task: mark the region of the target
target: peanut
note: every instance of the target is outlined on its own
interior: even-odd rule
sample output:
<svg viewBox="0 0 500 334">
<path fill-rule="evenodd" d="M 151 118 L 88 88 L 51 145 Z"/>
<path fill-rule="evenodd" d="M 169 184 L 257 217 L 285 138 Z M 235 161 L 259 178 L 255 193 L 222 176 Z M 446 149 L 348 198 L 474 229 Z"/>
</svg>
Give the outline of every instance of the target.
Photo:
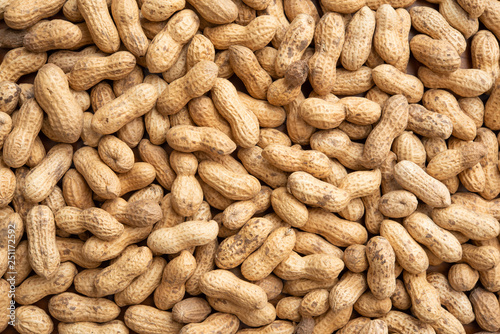
<svg viewBox="0 0 500 334">
<path fill-rule="evenodd" d="M 340 14 L 333 13 L 328 13 L 321 18 L 317 25 L 314 38 L 316 47 L 316 52 L 309 60 L 309 78 L 314 91 L 321 95 L 328 94 L 333 88 L 335 82 L 336 64 L 341 53 L 344 42 L 344 25 Z"/>
<path fill-rule="evenodd" d="M 77 234 L 88 230 L 98 237 L 103 240 L 111 240 L 122 234 L 124 227 L 113 217 L 104 210 L 96 208 L 90 208 L 82 210 L 72 207 L 64 207 L 57 212 L 55 217 L 56 225 L 62 230 L 72 234 Z"/>
<path fill-rule="evenodd" d="M 177 333 L 182 329 L 182 325 L 173 320 L 171 312 L 161 311 L 153 307 L 144 305 L 135 305 L 128 308 L 124 317 L 125 324 L 134 331 L 148 333 L 165 333 L 172 334 Z"/>
<path fill-rule="evenodd" d="M 440 40 L 444 40 L 452 44 L 457 51 L 459 55 L 465 51 L 466 47 L 465 39 L 459 31 L 451 27 L 441 14 L 437 11 L 431 8 L 422 6 L 417 6 L 410 9 L 411 20 L 414 28 L 420 32 L 426 34 L 435 39 Z"/>
<path fill-rule="evenodd" d="M 119 237 L 109 241 L 102 240 L 94 236 L 86 240 L 82 250 L 84 257 L 92 261 L 104 261 L 112 259 L 118 256 L 126 247 L 130 245 L 146 239 L 152 230 L 152 226 L 140 227 L 130 227 L 126 226 L 123 232 Z"/>
<path fill-rule="evenodd" d="M 310 209 L 307 224 L 300 228 L 306 232 L 317 233 L 324 237 L 335 246 L 342 247 L 347 247 L 354 244 L 364 244 L 367 240 L 367 231 L 361 224 L 341 219 L 333 214 L 321 209 Z"/>
<path fill-rule="evenodd" d="M 10 28 L 17 29 L 22 29 L 29 28 L 42 19 L 49 17 L 57 13 L 62 7 L 65 1 L 61 0 L 53 0 L 45 2 L 36 0 L 26 1 L 16 0 L 11 2 L 3 14 L 4 21 Z"/>
<path fill-rule="evenodd" d="M 16 328 L 19 333 L 33 333 L 48 334 L 53 332 L 54 326 L 52 321 L 49 317 L 44 310 L 36 306 L 22 306 L 17 308 L 15 312 L 16 320 Z"/>
<path fill-rule="evenodd" d="M 250 95 L 257 99 L 266 99 L 268 89 L 272 82 L 271 78 L 260 65 L 256 57 L 250 49 L 242 46 L 233 45 L 229 47 L 229 57 L 231 66 L 235 72 L 235 73 L 244 83 Z"/>
<path fill-rule="evenodd" d="M 153 252 L 164 254 L 174 254 L 190 246 L 199 246 L 207 244 L 216 238 L 218 231 L 218 224 L 213 220 L 208 223 L 204 221 L 190 221 L 171 227 L 163 228 L 153 231 L 148 238 L 148 245 Z M 165 244 L 165 240 L 169 240 L 169 242 Z"/>
<path fill-rule="evenodd" d="M 68 76 L 68 80 L 71 88 L 79 91 L 88 89 L 101 81 L 105 79 L 117 80 L 126 77 L 134 68 L 136 63 L 135 58 L 131 53 L 124 51 L 120 51 L 110 56 L 104 57 L 87 56 L 77 61 Z"/>
<path fill-rule="evenodd" d="M 380 231 L 380 235 L 389 241 L 396 255 L 397 262 L 408 272 L 414 274 L 425 272 L 429 265 L 428 257 L 420 245 L 416 242 L 402 225 L 394 221 L 388 220 L 384 220 L 381 225 Z"/>
<path fill-rule="evenodd" d="M 172 115 L 178 113 L 191 99 L 202 96 L 213 87 L 217 77 L 217 68 L 215 63 L 208 60 L 204 60 L 193 66 L 193 68 L 188 71 L 185 76 L 174 81 L 162 92 L 158 99 L 157 105 L 158 111 L 164 115 Z"/>
<path fill-rule="evenodd" d="M 31 266 L 36 273 L 47 279 L 54 277 L 60 264 L 60 258 L 56 243 L 55 226 L 54 217 L 51 210 L 46 206 L 39 205 L 33 207 L 28 213 L 26 219 L 26 230 L 28 235 L 29 245 L 29 257 Z"/>
<path fill-rule="evenodd" d="M 162 280 L 160 284 L 155 291 L 154 296 L 154 300 L 155 304 L 159 309 L 164 310 L 172 308 L 177 303 L 183 299 L 185 291 L 185 283 L 193 273 L 196 267 L 196 261 L 194 257 L 190 252 L 183 250 L 180 255 L 167 264 L 164 270 Z"/>
<path fill-rule="evenodd" d="M 459 241 L 448 231 L 441 228 L 436 224 L 427 216 L 423 213 L 415 212 L 404 219 L 403 224 L 412 237 L 417 241 L 428 247 L 432 253 L 445 262 L 458 262 L 462 257 L 462 250 Z"/>
<path fill-rule="evenodd" d="M 178 322 L 183 323 L 199 323 L 204 321 L 210 313 L 211 309 L 207 301 L 203 299 L 199 298 L 189 298 L 177 303 L 173 308 L 172 313 L 173 319 Z"/>
<path fill-rule="evenodd" d="M 70 262 L 66 262 L 61 264 L 52 278 L 48 279 L 37 275 L 32 276 L 25 280 L 17 288 L 15 299 L 18 304 L 25 305 L 29 305 L 35 303 L 48 295 L 57 294 L 61 293 L 67 290 L 72 283 L 74 278 L 77 273 L 77 269 L 75 265 Z"/>
<path fill-rule="evenodd" d="M 394 250 L 388 240 L 382 237 L 373 237 L 368 242 L 366 248 L 366 254 L 369 265 L 367 275 L 367 284 L 376 299 L 380 300 L 391 297 L 395 291 L 396 283 L 396 278 L 394 275 L 394 268 L 396 257 Z"/>
<path fill-rule="evenodd" d="M 418 73 L 419 78 L 426 87 L 433 88 L 448 89 L 463 97 L 475 97 L 484 93 L 490 89 L 493 83 L 492 75 L 482 70 L 470 69 L 459 69 L 451 73 L 434 73 L 431 69 L 424 67 L 420 67 Z"/>
<path fill-rule="evenodd" d="M 107 53 L 113 53 L 119 50 L 120 43 L 120 37 L 117 29 L 112 19 L 105 1 L 91 0 L 78 0 L 78 8 L 88 27 L 93 40 L 98 47 L 103 51 Z"/>
<path fill-rule="evenodd" d="M 218 78 L 212 88 L 212 98 L 215 105 L 221 116 L 227 120 L 231 127 L 236 143 L 242 147 L 246 148 L 254 146 L 259 141 L 259 127 L 258 118 L 247 107 L 243 105 L 240 99 L 237 95 L 236 89 L 228 80 Z"/>
<path fill-rule="evenodd" d="M 106 104 L 97 111 L 92 119 L 92 129 L 98 133 L 105 134 L 110 134 L 118 130 L 131 121 L 145 114 L 153 107 L 157 97 L 157 92 L 153 85 L 144 83 L 135 86 L 126 91 L 124 94 L 112 101 Z"/>
<path fill-rule="evenodd" d="M 344 266 L 341 260 L 337 256 L 326 254 L 319 254 L 309 255 L 302 258 L 296 253 L 292 251 L 289 256 L 276 267 L 273 272 L 279 277 L 286 280 L 291 280 L 304 278 L 314 280 L 328 280 L 337 277 Z"/>
<path fill-rule="evenodd" d="M 262 15 L 251 21 L 248 25 L 244 26 L 232 23 L 215 27 L 208 27 L 204 29 L 204 35 L 212 42 L 216 49 L 221 50 L 226 50 L 232 45 L 240 45 L 248 48 L 253 51 L 261 49 L 267 45 L 274 37 L 278 25 L 278 21 L 274 16 L 268 15 Z"/>
<path fill-rule="evenodd" d="M 211 297 L 216 298 L 222 298 L 232 300 L 235 305 L 239 305 L 241 307 L 249 307 L 253 309 L 261 309 L 266 307 L 267 303 L 267 296 L 264 290 L 256 285 L 242 280 L 238 278 L 233 274 L 226 270 L 216 270 L 205 273 L 200 281 L 200 288 L 202 292 Z"/>
<path fill-rule="evenodd" d="M 442 227 L 448 229 L 461 232 L 468 237 L 474 240 L 487 240 L 498 236 L 500 232 L 500 225 L 496 219 L 491 215 L 473 212 L 458 204 L 453 204 L 445 208 L 439 209 L 437 208 L 432 211 L 432 217 L 435 222 Z M 449 223 L 453 220 L 453 224 Z"/>
<path fill-rule="evenodd" d="M 499 303 L 497 299 L 494 294 L 483 289 L 479 287 L 471 291 L 470 299 L 474 308 L 476 319 L 480 327 L 488 331 L 497 331 L 500 327 L 500 308 Z"/>
<path fill-rule="evenodd" d="M 229 334 L 234 334 L 237 332 L 240 323 L 238 318 L 234 315 L 226 313 L 214 313 L 202 322 L 199 323 L 189 324 L 183 327 L 179 333 L 182 334 L 200 334 L 206 331 L 223 331 Z"/>
<path fill-rule="evenodd" d="M 401 94 L 406 97 L 409 103 L 414 103 L 418 102 L 422 99 L 424 87 L 424 84 L 416 77 L 402 72 L 392 65 L 385 64 L 375 67 L 372 71 L 373 80 L 376 86 L 386 93 L 395 95 L 397 94 Z"/>
<path fill-rule="evenodd" d="M 346 30 L 345 39 L 340 59 L 343 67 L 348 70 L 353 71 L 358 69 L 367 61 L 371 48 L 374 31 L 375 33 L 376 19 L 375 14 L 366 6 L 365 6 L 355 13 Z"/>
<path fill-rule="evenodd" d="M 260 213 L 266 211 L 269 207 L 271 203 L 271 189 L 264 186 L 258 194 L 254 198 L 250 200 L 237 202 L 232 204 L 225 209 L 222 216 L 222 222 L 224 226 L 230 229 L 235 229 L 239 228 L 243 226 L 253 217 L 255 213 Z"/>
<path fill-rule="evenodd" d="M 198 165 L 198 172 L 202 180 L 226 197 L 233 200 L 248 200 L 253 198 L 260 192 L 261 188 L 260 184 L 256 178 L 250 175 L 239 174 L 232 171 L 219 163 L 205 160 Z"/>
<path fill-rule="evenodd" d="M 471 303 L 464 293 L 457 292 L 452 288 L 446 278 L 443 274 L 432 272 L 434 273 L 428 273 L 427 280 L 436 290 L 439 294 L 440 301 L 448 310 L 454 316 L 463 324 L 471 323 L 475 319 Z"/>
<path fill-rule="evenodd" d="M 285 227 L 280 227 L 270 234 L 259 249 L 248 257 L 245 260 L 242 264 L 241 270 L 244 277 L 250 280 L 259 280 L 264 278 L 267 276 L 277 267 L 279 263 L 286 259 L 291 252 L 295 243 L 295 233 L 293 229 Z"/>
<path fill-rule="evenodd" d="M 74 293 L 66 292 L 51 298 L 49 302 L 49 311 L 51 315 L 59 321 L 70 322 L 88 321 L 93 322 L 105 322 L 113 320 L 119 315 L 120 309 L 114 302 L 103 298 L 92 298 L 84 297 Z"/>
</svg>

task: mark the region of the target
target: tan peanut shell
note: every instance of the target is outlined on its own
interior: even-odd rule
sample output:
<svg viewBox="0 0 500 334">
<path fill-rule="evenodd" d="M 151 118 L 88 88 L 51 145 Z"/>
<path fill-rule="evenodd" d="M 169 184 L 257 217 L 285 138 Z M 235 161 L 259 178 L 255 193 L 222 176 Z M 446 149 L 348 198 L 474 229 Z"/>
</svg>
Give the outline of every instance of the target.
<svg viewBox="0 0 500 334">
<path fill-rule="evenodd" d="M 410 47 L 413 54 L 417 60 L 432 70 L 438 73 L 444 73 L 453 72 L 459 69 L 461 61 L 460 56 L 454 47 L 449 42 L 432 38 L 426 35 L 421 34 L 413 37 L 410 43 Z"/>
<path fill-rule="evenodd" d="M 83 147 L 75 152 L 73 156 L 73 161 L 77 170 L 80 172 L 87 182 L 90 188 L 98 195 L 104 198 L 115 198 L 119 196 L 121 191 L 121 185 L 118 177 L 100 158 L 97 151 L 95 149 L 88 147 Z M 92 170 L 96 171 L 93 174 Z"/>
<path fill-rule="evenodd" d="M 106 3 L 102 1 L 90 0 L 78 0 L 78 9 L 86 22 L 93 40 L 98 47 L 104 52 L 111 53 L 118 51 L 120 44 L 120 37 L 117 29 L 112 19 Z"/>
<path fill-rule="evenodd" d="M 211 297 L 229 299 L 234 303 L 243 307 L 255 309 L 261 309 L 267 306 L 267 296 L 262 288 L 254 284 L 243 281 L 227 270 L 215 270 L 206 273 L 200 280 L 200 288 L 202 292 Z"/>
<path fill-rule="evenodd" d="M 140 24 L 139 9 L 138 4 L 131 0 L 122 0 L 118 1 L 112 1 L 111 12 L 114 20 L 121 40 L 127 49 L 136 56 L 139 57 L 145 56 L 149 46 L 149 42 Z"/>
<path fill-rule="evenodd" d="M 214 85 L 217 75 L 217 65 L 212 61 L 204 60 L 194 65 L 186 74 L 186 75 L 170 83 L 158 98 L 157 107 L 159 112 L 165 115 L 172 115 L 178 112 L 193 98 L 199 97 L 211 89 Z"/>
<path fill-rule="evenodd" d="M 308 65 L 306 60 L 297 60 L 288 66 L 283 78 L 277 80 L 270 85 L 268 90 L 267 99 L 272 105 L 279 106 L 288 105 L 298 97 L 301 95 L 301 86 L 307 79 Z"/>
<path fill-rule="evenodd" d="M 241 161 L 251 174 L 269 185 L 274 188 L 278 187 L 285 186 L 287 182 L 287 173 L 284 172 L 270 164 L 267 160 L 262 157 L 262 153 L 263 149 L 257 146 L 249 148 L 241 149 L 238 152 L 238 156 Z"/>
<path fill-rule="evenodd" d="M 162 228 L 154 231 L 148 238 L 148 245 L 153 252 L 164 254 L 174 254 L 193 245 L 199 246 L 207 244 L 216 238 L 218 231 L 218 224 L 213 220 L 208 222 L 202 221 L 191 221 L 180 224 L 173 227 Z M 165 240 L 171 241 L 166 245 Z"/>
<path fill-rule="evenodd" d="M 388 4 L 384 4 L 378 8 L 376 12 L 376 22 L 377 22 L 373 39 L 373 45 L 376 51 L 387 63 L 391 64 L 397 61 L 402 55 L 404 50 L 398 35 L 401 22 L 394 8 Z"/>
<path fill-rule="evenodd" d="M 54 135 L 58 141 L 72 143 L 79 139 L 82 130 L 83 118 L 83 114 L 73 95 L 71 93 L 68 85 L 68 81 L 62 70 L 53 64 L 46 64 L 39 70 L 34 82 L 35 95 L 36 99 L 40 106 L 48 115 L 48 123 L 54 132 Z M 54 90 L 58 92 L 54 96 Z"/>
<path fill-rule="evenodd" d="M 367 246 L 363 245 L 354 244 L 347 247 L 344 252 L 343 260 L 348 270 L 352 272 L 359 273 L 366 271 L 368 269 L 369 265 L 366 254 L 366 247 Z"/>
<path fill-rule="evenodd" d="M 236 19 L 238 15 L 238 8 L 232 1 L 226 0 L 228 1 L 213 2 L 206 0 L 193 0 L 188 2 L 200 13 L 200 15 L 210 23 L 221 24 L 230 23 Z"/>
<path fill-rule="evenodd" d="M 471 291 L 470 299 L 474 308 L 476 319 L 480 327 L 486 330 L 491 331 L 497 331 L 500 327 L 499 315 L 500 313 L 500 305 L 497 299 L 494 294 L 483 289 L 479 287 Z"/>
<path fill-rule="evenodd" d="M 379 203 L 378 208 L 383 215 L 387 217 L 394 218 L 403 218 L 408 216 L 414 212 L 417 208 L 418 202 L 416 196 L 409 192 L 404 190 L 397 190 L 386 193 L 380 199 Z"/>
<path fill-rule="evenodd" d="M 124 316 L 125 325 L 131 329 L 138 332 L 162 333 L 160 332 L 172 334 L 178 333 L 183 326 L 179 323 L 175 322 L 172 318 L 172 312 L 161 311 L 154 307 L 143 305 L 134 305 L 128 308 Z"/>
<path fill-rule="evenodd" d="M 74 293 L 66 292 L 55 296 L 50 299 L 48 308 L 51 315 L 60 321 L 69 322 L 87 321 L 94 322 L 103 322 L 110 321 L 117 317 L 120 309 L 114 302 L 103 298 L 92 298 L 84 297 Z"/>
<path fill-rule="evenodd" d="M 117 238 L 113 240 L 107 240 L 109 241 L 102 240 L 94 236 L 86 240 L 82 250 L 85 258 L 92 261 L 104 261 L 116 258 L 126 247 L 130 245 L 146 239 L 152 230 L 152 226 L 140 227 L 130 227 L 126 226 L 123 233 Z"/>
<path fill-rule="evenodd" d="M 448 89 L 460 96 L 465 97 L 476 97 L 486 92 L 492 87 L 493 81 L 492 75 L 482 70 L 472 69 L 459 69 L 451 73 L 442 74 L 434 72 L 427 67 L 421 66 L 418 71 L 418 77 L 427 88 Z M 465 83 L 463 77 L 467 78 Z"/>
<path fill-rule="evenodd" d="M 445 207 L 450 205 L 451 201 L 449 192 L 445 185 L 436 179 L 430 176 L 414 163 L 409 161 L 401 161 L 394 167 L 395 177 L 396 181 L 405 189 L 415 194 L 416 196 L 427 204 L 434 207 Z"/>
<path fill-rule="evenodd" d="M 235 73 L 244 83 L 250 95 L 257 99 L 266 99 L 268 89 L 272 82 L 272 78 L 264 70 L 260 65 L 256 57 L 250 49 L 242 46 L 235 45 L 229 47 L 229 57 L 231 66 L 235 72 Z"/>
<path fill-rule="evenodd" d="M 471 303 L 465 294 L 454 290 L 450 285 L 444 274 L 433 272 L 427 274 L 427 281 L 437 290 L 442 305 L 446 307 L 448 311 L 452 314 L 463 324 L 467 324 L 473 321 L 475 317 L 473 311 Z"/>
<path fill-rule="evenodd" d="M 65 1 L 60 0 L 42 1 L 33 0 L 28 2 L 22 1 L 11 1 L 9 6 L 5 10 L 3 14 L 3 18 L 8 26 L 14 29 L 24 29 L 30 27 L 42 19 L 49 17 L 57 13 L 62 7 Z M 38 9 L 36 11 L 32 11 L 33 7 Z"/>
<path fill-rule="evenodd" d="M 474 269 L 467 264 L 463 263 L 459 263 L 461 264 L 456 264 L 451 267 L 448 274 L 448 278 L 450 286 L 455 290 L 460 292 L 469 291 L 473 289 L 479 279 L 479 273 Z"/>
<path fill-rule="evenodd" d="M 179 333 L 184 334 L 201 334 L 204 330 L 213 331 L 223 331 L 231 334 L 235 334 L 239 328 L 240 322 L 238 318 L 234 315 L 227 313 L 214 313 L 202 322 L 189 324 L 183 327 Z"/>
<path fill-rule="evenodd" d="M 238 95 L 242 103 L 250 109 L 257 117 L 259 121 L 259 125 L 262 127 L 277 127 L 283 124 L 286 117 L 286 113 L 282 107 L 274 106 L 266 101 L 260 100 L 253 98 L 242 92 L 238 92 Z"/>
<path fill-rule="evenodd" d="M 227 80 L 219 78 L 215 82 L 212 89 L 212 98 L 215 105 L 221 116 L 227 120 L 231 127 L 235 142 L 242 147 L 246 148 L 254 146 L 259 141 L 259 127 L 258 118 L 243 104 L 238 96 L 235 88 L 233 84 Z"/>
<path fill-rule="evenodd" d="M 295 243 L 295 232 L 290 228 L 284 227 L 280 227 L 270 234 L 259 249 L 247 258 L 245 260 L 242 264 L 241 270 L 244 277 L 250 280 L 259 280 L 264 278 L 272 272 L 278 264 L 288 256 L 292 250 Z"/>
<path fill-rule="evenodd" d="M 403 224 L 405 227 L 415 240 L 428 247 L 432 253 L 445 262 L 455 262 L 460 260 L 462 256 L 462 252 L 459 241 L 447 230 L 441 228 L 436 224 L 427 216 L 422 213 L 416 212 L 405 218 Z"/>
<path fill-rule="evenodd" d="M 287 192 L 286 187 L 282 187 L 274 190 L 271 197 L 271 202 L 272 206 L 275 211 L 283 220 L 289 224 L 294 227 L 300 227 L 304 225 L 307 221 L 308 216 L 308 212 L 306 206 L 297 200 L 294 196 Z"/>
<path fill-rule="evenodd" d="M 18 303 L 22 305 L 29 305 L 35 303 L 48 295 L 61 293 L 67 290 L 72 283 L 77 271 L 75 265 L 70 262 L 65 262 L 59 267 L 54 276 L 54 277 L 48 280 L 38 275 L 32 276 L 25 280 L 17 288 L 15 300 Z"/>
<path fill-rule="evenodd" d="M 461 232 L 465 235 L 474 240 L 487 240 L 496 237 L 500 232 L 500 225 L 496 219 L 491 215 L 479 213 L 469 210 L 462 206 L 457 204 L 452 204 L 446 208 L 438 209 L 437 208 L 432 211 L 432 217 L 435 223 L 444 228 Z"/>
<path fill-rule="evenodd" d="M 69 168 L 71 164 L 73 155 L 73 148 L 67 144 L 60 144 L 53 147 L 39 164 L 35 168 L 31 169 L 26 177 L 24 186 L 22 191 L 25 199 L 34 203 L 43 201 L 52 191 L 64 174 Z"/>
<path fill-rule="evenodd" d="M 173 319 L 178 322 L 183 323 L 197 323 L 201 322 L 207 318 L 211 311 L 211 308 L 207 301 L 201 298 L 193 297 L 195 298 L 188 298 L 178 303 L 173 307 L 172 312 Z"/>
<path fill-rule="evenodd" d="M 276 167 L 284 171 L 288 172 L 303 171 L 308 173 L 317 178 L 324 178 L 329 172 L 329 167 L 330 161 L 326 155 L 320 152 L 312 150 L 302 150 L 291 148 L 277 144 L 270 144 L 262 152 L 263 157 Z"/>
<path fill-rule="evenodd" d="M 375 29 L 376 21 L 375 14 L 371 11 L 369 7 L 365 6 L 353 15 L 353 17 L 346 29 L 345 40 L 340 58 L 342 65 L 345 69 L 353 71 L 359 69 L 366 61 L 369 55 L 371 48 L 373 36 Z"/>
<path fill-rule="evenodd" d="M 411 274 L 404 271 L 403 276 L 405 286 L 412 301 L 412 310 L 419 320 L 427 323 L 431 323 L 438 320 L 440 317 L 440 302 L 437 290 L 430 284 L 427 281 L 425 273 L 415 274 Z M 416 303 L 417 298 L 421 302 Z"/>
<path fill-rule="evenodd" d="M 315 25 L 314 20 L 309 14 L 299 14 L 293 21 L 288 28 L 279 47 L 277 56 L 276 57 L 275 68 L 277 76 L 280 77 L 284 76 L 286 71 L 291 64 L 301 59 L 301 58 L 307 47 L 311 42 L 313 38 Z"/>
<path fill-rule="evenodd" d="M 312 126 L 317 128 L 326 130 L 338 127 L 346 118 L 346 106 L 339 102 L 332 103 L 332 102 L 322 100 L 318 98 L 309 98 L 301 103 L 299 113 L 301 118 Z"/>
<path fill-rule="evenodd" d="M 440 153 L 431 159 L 427 166 L 427 173 L 432 176 L 440 180 L 444 180 L 452 177 L 463 171 L 476 165 L 481 159 L 485 157 L 487 152 L 485 146 L 478 143 L 470 143 L 464 145 L 459 148 L 452 150 L 448 150 Z"/>
<path fill-rule="evenodd" d="M 233 23 L 218 26 L 213 28 L 209 27 L 204 29 L 204 34 L 214 45 L 217 50 L 226 50 L 232 45 L 241 45 L 247 47 L 253 51 L 261 49 L 267 45 L 274 37 L 278 25 L 278 21 L 274 16 L 268 15 L 262 15 L 257 17 L 247 25 L 243 26 Z"/>
<path fill-rule="evenodd" d="M 233 200 L 247 200 L 253 198 L 261 189 L 260 184 L 256 178 L 250 175 L 245 175 L 233 172 L 221 164 L 213 161 L 204 160 L 199 165 L 198 172 L 202 180 L 226 197 Z"/>
<path fill-rule="evenodd" d="M 57 249 L 54 217 L 52 211 L 46 206 L 39 205 L 33 207 L 28 213 L 26 219 L 26 229 L 29 241 L 29 257 L 31 266 L 35 272 L 46 279 L 50 279 L 55 275 L 60 264 L 60 257 Z"/>
<path fill-rule="evenodd" d="M 10 50 L 6 53 L 0 66 L 0 81 L 10 81 L 15 82 L 22 76 L 36 71 L 44 65 L 47 59 L 47 55 L 45 52 L 39 53 L 34 53 L 29 51 L 23 47 Z"/>
<path fill-rule="evenodd" d="M 382 118 L 372 131 L 366 140 L 363 152 L 364 166 L 369 167 L 375 167 L 381 164 L 390 150 L 393 139 L 401 134 L 406 126 L 408 119 L 408 103 L 406 98 L 401 95 L 395 95 L 388 100 L 384 105 Z"/>
<path fill-rule="evenodd" d="M 160 309 L 169 309 L 182 300 L 185 292 L 185 283 L 193 273 L 196 267 L 196 261 L 193 255 L 188 250 L 183 250 L 180 255 L 169 262 L 165 268 L 161 282 L 155 291 L 154 298 L 155 305 Z"/>
<path fill-rule="evenodd" d="M 406 97 L 409 103 L 416 103 L 420 101 L 423 95 L 424 85 L 417 77 L 402 72 L 394 66 L 387 64 L 376 66 L 372 71 L 372 75 L 375 85 L 383 91 L 389 94 L 401 94 Z"/>
<path fill-rule="evenodd" d="M 276 311 L 273 305 L 268 302 L 265 307 L 261 309 L 252 309 L 245 307 L 241 307 L 235 304 L 230 301 L 223 299 L 209 297 L 207 298 L 212 308 L 218 311 L 223 312 L 235 314 L 241 321 L 241 322 L 250 326 L 256 327 L 263 326 L 269 324 L 275 320 L 276 316 Z"/>
<path fill-rule="evenodd" d="M 47 313 L 42 309 L 36 306 L 30 306 L 24 306 L 18 307 L 15 311 L 16 323 L 15 321 L 16 328 L 19 333 L 32 333 L 36 332 L 42 334 L 48 334 L 53 332 L 54 325 L 51 319 Z"/>
<path fill-rule="evenodd" d="M 97 111 L 92 119 L 92 129 L 97 132 L 103 134 L 110 134 L 118 130 L 134 119 L 145 114 L 153 107 L 157 97 L 157 92 L 153 85 L 142 83 L 144 84 L 139 84 L 128 90 L 122 95 L 114 100 L 106 104 Z"/>
<path fill-rule="evenodd" d="M 367 240 L 367 231 L 361 224 L 341 219 L 333 214 L 321 209 L 310 209 L 307 223 L 301 229 L 307 232 L 316 233 L 321 235 L 334 245 L 340 247 L 347 247 L 353 244 L 364 244 Z"/>
<path fill-rule="evenodd" d="M 86 90 L 90 88 L 105 79 L 116 80 L 123 79 L 134 69 L 136 62 L 134 55 L 126 51 L 120 51 L 106 57 L 98 56 L 89 56 L 79 59 L 68 74 L 68 80 L 71 88 L 77 91 Z"/>
<path fill-rule="evenodd" d="M 425 272 L 429 265 L 428 257 L 422 248 L 411 236 L 401 224 L 391 220 L 384 220 L 381 225 L 380 231 L 380 235 L 389 241 L 396 255 L 397 262 L 408 272 L 416 274 Z"/>
<path fill-rule="evenodd" d="M 279 301 L 276 305 L 276 314 L 278 318 L 290 320 L 297 322 L 300 321 L 301 317 L 299 310 L 302 298 L 298 297 L 285 297 Z"/>
<path fill-rule="evenodd" d="M 408 109 L 409 113 L 407 129 L 426 137 L 439 137 L 445 139 L 449 138 L 451 136 L 453 129 L 453 124 L 451 119 L 446 115 L 434 112 L 431 112 L 421 105 L 415 104 L 410 104 Z"/>
<path fill-rule="evenodd" d="M 300 201 L 305 204 L 317 207 L 320 207 L 329 211 L 337 212 L 346 207 L 351 199 L 351 195 L 347 191 L 320 180 L 305 172 L 295 172 L 288 177 L 287 190 Z"/>
<path fill-rule="evenodd" d="M 331 311 L 336 312 L 346 308 L 352 307 L 358 298 L 362 295 L 364 291 L 368 288 L 365 274 L 358 273 L 354 273 L 347 271 L 342 276 L 338 283 L 334 286 L 330 292 L 329 300 L 331 309 Z"/>
<path fill-rule="evenodd" d="M 465 39 L 459 31 L 451 27 L 441 14 L 437 11 L 431 8 L 423 6 L 417 6 L 410 9 L 411 20 L 414 28 L 420 32 L 426 34 L 435 39 L 447 41 L 454 46 L 458 53 L 461 54 L 465 51 L 466 47 Z"/>
<path fill-rule="evenodd" d="M 240 201 L 232 204 L 225 209 L 222 215 L 222 222 L 224 226 L 230 229 L 237 229 L 243 226 L 257 213 L 263 212 L 267 210 L 271 204 L 270 199 L 272 190 L 270 188 L 264 186 L 259 193 L 253 199 L 245 201 Z"/>
<path fill-rule="evenodd" d="M 308 63 L 309 67 L 309 79 L 313 88 L 317 93 L 322 95 L 327 94 L 331 91 L 335 83 L 336 63 L 341 53 L 344 42 L 344 25 L 341 15 L 332 13 L 328 13 L 320 19 L 315 30 L 315 34 L 314 38 L 315 42 L 316 50 L 315 54 L 310 58 Z"/>
<path fill-rule="evenodd" d="M 382 237 L 373 237 L 368 242 L 366 248 L 366 255 L 369 265 L 367 275 L 367 284 L 374 296 L 379 300 L 391 297 L 395 291 L 396 283 L 396 278 L 394 275 L 394 269 L 396 258 L 395 253 L 389 241 Z"/>
<path fill-rule="evenodd" d="M 35 52 L 44 52 L 55 49 L 67 48 L 71 48 L 77 44 L 82 38 L 82 32 L 77 26 L 67 21 L 57 19 L 52 21 L 44 20 L 31 27 L 26 35 L 24 35 L 23 44 L 28 51 Z"/>
<path fill-rule="evenodd" d="M 292 251 L 289 256 L 276 267 L 273 272 L 280 278 L 288 280 L 299 279 L 304 278 L 314 280 L 326 280 L 336 278 L 345 265 L 343 263 L 339 258 L 334 255 L 324 254 L 316 254 L 303 257 Z"/>
</svg>

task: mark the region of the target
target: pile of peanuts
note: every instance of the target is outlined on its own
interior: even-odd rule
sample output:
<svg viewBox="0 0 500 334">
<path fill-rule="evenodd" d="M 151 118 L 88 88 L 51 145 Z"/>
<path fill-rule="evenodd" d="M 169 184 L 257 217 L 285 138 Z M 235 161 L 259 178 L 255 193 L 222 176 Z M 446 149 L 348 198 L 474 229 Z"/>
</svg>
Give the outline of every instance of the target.
<svg viewBox="0 0 500 334">
<path fill-rule="evenodd" d="M 429 5 L 411 0 L 22 0 L 0 0 L 0 48 L 4 48 L 0 71 L 0 278 L 0 331 L 25 333 L 98 334 L 129 333 L 152 334 L 441 334 L 496 333 L 500 332 L 500 197 L 499 143 L 500 117 L 500 2 L 496 0 L 434 0 Z"/>
</svg>

